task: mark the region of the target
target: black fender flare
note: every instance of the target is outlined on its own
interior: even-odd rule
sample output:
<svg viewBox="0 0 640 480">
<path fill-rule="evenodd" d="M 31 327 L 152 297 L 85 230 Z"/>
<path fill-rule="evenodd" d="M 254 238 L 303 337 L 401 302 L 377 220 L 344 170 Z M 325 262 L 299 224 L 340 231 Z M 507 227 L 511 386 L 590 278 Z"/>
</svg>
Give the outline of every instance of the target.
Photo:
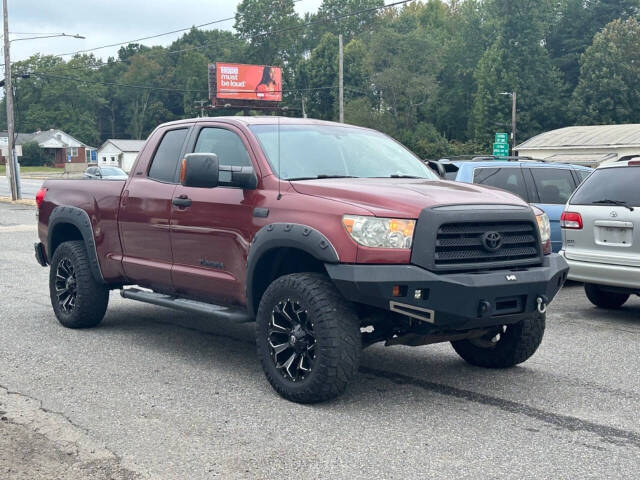
<svg viewBox="0 0 640 480">
<path fill-rule="evenodd" d="M 90 218 L 86 211 L 80 208 L 71 206 L 57 206 L 52 211 L 49 218 L 47 241 L 47 251 L 51 259 L 53 257 L 52 244 L 53 234 L 57 225 L 62 224 L 70 224 L 76 227 L 80 232 L 83 238 L 89 261 L 91 271 L 96 281 L 105 284 L 98 259 L 94 236 Z"/>
<path fill-rule="evenodd" d="M 253 303 L 253 279 L 256 267 L 261 257 L 270 250 L 277 248 L 294 248 L 304 251 L 320 261 L 327 263 L 339 263 L 339 257 L 335 248 L 325 235 L 312 227 L 306 225 L 290 223 L 274 223 L 262 227 L 254 236 L 250 245 L 247 259 L 246 280 L 246 289 L 247 307 L 250 315 L 255 318 L 256 312 Z"/>
</svg>

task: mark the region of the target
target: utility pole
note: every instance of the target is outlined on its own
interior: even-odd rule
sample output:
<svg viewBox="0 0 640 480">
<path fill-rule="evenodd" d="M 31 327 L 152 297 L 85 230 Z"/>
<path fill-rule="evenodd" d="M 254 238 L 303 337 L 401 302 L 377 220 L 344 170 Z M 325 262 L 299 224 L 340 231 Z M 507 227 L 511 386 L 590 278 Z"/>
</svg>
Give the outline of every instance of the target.
<svg viewBox="0 0 640 480">
<path fill-rule="evenodd" d="M 517 98 L 516 93 L 517 92 L 513 91 L 511 97 L 512 95 L 512 155 L 516 156 L 516 131 L 517 133 L 516 127 L 517 117 L 516 119 L 517 109 Z"/>
<path fill-rule="evenodd" d="M 344 102 L 343 69 L 343 37 L 341 33 L 338 38 L 339 40 L 339 119 L 340 123 L 344 123 Z"/>
<path fill-rule="evenodd" d="M 14 120 L 13 97 L 11 70 L 8 19 L 7 0 L 3 0 L 4 34 L 4 51 L 5 73 L 5 94 L 7 110 L 8 142 L 8 147 L 6 161 L 10 178 L 11 196 L 14 201 L 20 198 L 18 172 L 16 161 L 14 139 L 15 141 Z"/>
<path fill-rule="evenodd" d="M 204 114 L 205 106 L 208 102 L 209 101 L 202 100 L 201 100 L 193 102 L 197 105 L 199 105 L 199 108 L 200 112 L 199 117 L 201 118 L 205 116 Z"/>
</svg>

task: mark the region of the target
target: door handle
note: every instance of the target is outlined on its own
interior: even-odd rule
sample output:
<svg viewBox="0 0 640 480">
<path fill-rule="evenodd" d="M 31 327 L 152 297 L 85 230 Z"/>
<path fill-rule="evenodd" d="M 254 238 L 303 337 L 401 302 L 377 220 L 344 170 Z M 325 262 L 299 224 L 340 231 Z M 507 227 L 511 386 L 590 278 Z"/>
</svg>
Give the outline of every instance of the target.
<svg viewBox="0 0 640 480">
<path fill-rule="evenodd" d="M 172 204 L 180 208 L 185 208 L 191 206 L 192 202 L 192 200 L 185 195 L 181 195 L 178 197 L 174 197 L 172 200 Z"/>
</svg>

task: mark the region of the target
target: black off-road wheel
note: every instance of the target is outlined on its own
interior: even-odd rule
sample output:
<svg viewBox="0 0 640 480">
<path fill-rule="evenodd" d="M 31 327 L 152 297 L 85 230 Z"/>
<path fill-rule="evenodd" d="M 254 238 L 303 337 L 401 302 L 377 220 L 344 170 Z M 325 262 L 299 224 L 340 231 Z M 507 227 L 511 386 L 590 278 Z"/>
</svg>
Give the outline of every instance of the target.
<svg viewBox="0 0 640 480">
<path fill-rule="evenodd" d="M 49 285 L 51 301 L 56 317 L 63 326 L 70 328 L 87 328 L 96 326 L 102 321 L 107 308 L 109 296 L 109 290 L 107 286 L 96 281 L 90 270 L 90 266 L 84 242 L 80 241 L 71 241 L 63 243 L 56 249 L 51 262 Z"/>
<path fill-rule="evenodd" d="M 451 342 L 454 349 L 466 362 L 473 365 L 488 368 L 508 368 L 524 362 L 532 356 L 540 345 L 544 334 L 546 318 L 544 314 L 537 313 L 531 317 L 511 325 L 503 326 L 500 331 L 489 336 L 476 339 L 468 339 Z"/>
<path fill-rule="evenodd" d="M 275 390 L 284 398 L 299 403 L 313 403 L 325 401 L 336 397 L 342 393 L 350 382 L 357 374 L 362 347 L 359 320 L 351 304 L 341 296 L 329 279 L 319 274 L 311 273 L 297 273 L 278 278 L 268 287 L 262 298 L 258 309 L 256 330 L 258 355 L 267 378 Z"/>
<path fill-rule="evenodd" d="M 587 298 L 589 299 L 591 303 L 598 307 L 606 309 L 619 309 L 629 298 L 631 294 L 607 291 L 603 289 L 598 285 L 594 284 L 586 283 L 584 287 Z"/>
</svg>

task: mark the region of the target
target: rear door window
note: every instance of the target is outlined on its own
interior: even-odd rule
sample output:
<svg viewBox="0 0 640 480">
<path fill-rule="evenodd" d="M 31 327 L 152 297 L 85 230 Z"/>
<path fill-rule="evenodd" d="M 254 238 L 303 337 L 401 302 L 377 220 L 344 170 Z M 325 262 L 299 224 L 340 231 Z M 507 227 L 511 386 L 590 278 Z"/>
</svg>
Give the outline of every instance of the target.
<svg viewBox="0 0 640 480">
<path fill-rule="evenodd" d="M 580 185 L 571 201 L 572 204 L 581 205 L 602 204 L 606 205 L 607 201 L 612 202 L 625 202 L 628 206 L 640 207 L 640 167 L 633 166 L 629 167 L 616 167 L 596 169 L 590 177 Z"/>
<path fill-rule="evenodd" d="M 545 204 L 565 204 L 573 192 L 576 186 L 570 169 L 550 168 L 530 168 L 538 194 L 540 203 Z"/>
<path fill-rule="evenodd" d="M 493 167 L 489 168 L 478 168 L 474 170 L 474 176 L 473 183 L 487 185 L 503 189 L 513 193 L 528 201 L 528 196 L 523 175 L 520 167 L 508 167 L 496 168 Z"/>
<path fill-rule="evenodd" d="M 177 168 L 184 142 L 188 132 L 188 128 L 167 131 L 156 151 L 148 173 L 148 177 L 163 182 L 172 183 L 176 182 Z"/>
</svg>

